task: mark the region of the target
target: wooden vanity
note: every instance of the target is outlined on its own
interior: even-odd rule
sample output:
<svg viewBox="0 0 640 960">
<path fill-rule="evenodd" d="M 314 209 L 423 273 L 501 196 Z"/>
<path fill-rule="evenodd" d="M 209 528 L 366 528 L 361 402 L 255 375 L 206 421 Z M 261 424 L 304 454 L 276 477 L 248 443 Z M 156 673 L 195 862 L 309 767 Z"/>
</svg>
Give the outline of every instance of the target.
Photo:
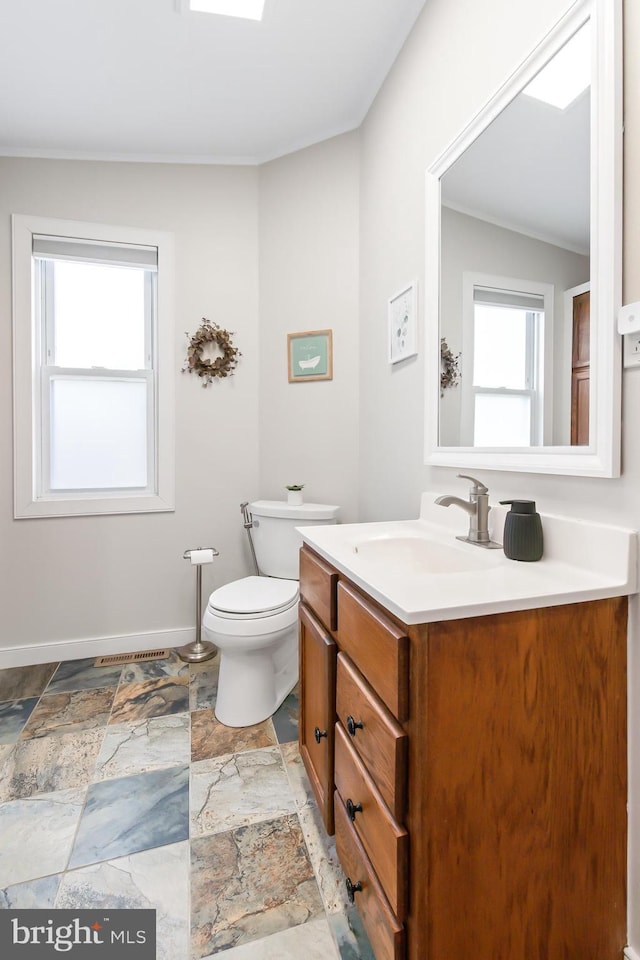
<svg viewBox="0 0 640 960">
<path fill-rule="evenodd" d="M 359 909 L 377 960 L 618 960 L 626 942 L 626 661 L 627 597 L 606 599 L 424 624 L 403 624 L 305 544 L 300 562 L 300 750 L 328 832 L 333 833 L 351 896 Z"/>
</svg>

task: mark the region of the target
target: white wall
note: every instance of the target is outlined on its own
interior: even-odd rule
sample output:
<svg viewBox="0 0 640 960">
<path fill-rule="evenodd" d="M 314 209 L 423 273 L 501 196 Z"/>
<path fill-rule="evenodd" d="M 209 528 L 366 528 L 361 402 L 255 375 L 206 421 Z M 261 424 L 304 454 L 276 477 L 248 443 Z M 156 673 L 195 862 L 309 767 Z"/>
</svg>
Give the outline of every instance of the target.
<svg viewBox="0 0 640 960">
<path fill-rule="evenodd" d="M 222 556 L 203 571 L 203 592 L 250 571 L 250 559 L 239 510 L 240 501 L 258 496 L 283 499 L 285 483 L 304 482 L 306 499 L 341 504 L 343 519 L 357 518 L 358 412 L 358 133 L 338 137 L 261 168 L 79 162 L 0 158 L 0 217 L 7 226 L 0 238 L 0 354 L 4 375 L 0 382 L 0 664 L 5 665 L 186 642 L 194 635 L 194 572 L 181 555 L 187 547 L 214 545 Z M 13 520 L 10 213 L 23 213 L 173 231 L 176 251 L 175 367 L 176 383 L 176 511 L 164 514 Z M 187 347 L 186 332 L 193 333 L 204 316 L 231 330 L 242 356 L 234 376 L 203 389 L 200 379 L 180 373 Z M 325 328 L 333 329 L 334 371 L 333 381 L 288 384 L 286 333 Z"/>
<path fill-rule="evenodd" d="M 424 283 L 424 172 L 569 6 L 565 0 L 545 0 L 524 4 L 503 0 L 429 0 L 361 130 L 361 452 L 360 463 L 361 519 L 417 516 L 420 492 L 429 488 L 465 494 L 464 482 L 455 479 L 455 469 L 428 468 L 423 463 L 424 357 L 390 369 L 386 363 L 385 316 L 387 298 L 413 275 Z M 640 371 L 625 372 L 623 390 L 623 476 L 617 480 L 584 479 L 483 471 L 493 499 L 523 496 L 535 498 L 544 510 L 594 517 L 640 528 L 640 438 L 635 413 L 640 407 Z M 640 37 L 640 4 L 625 0 L 625 177 L 624 302 L 640 299 L 640 69 L 636 52 Z M 629 679 L 630 701 L 630 772 L 629 937 L 637 952 L 640 948 L 640 776 L 639 723 L 640 675 L 638 603 L 631 604 Z"/>
<path fill-rule="evenodd" d="M 354 133 L 341 136 L 264 165 L 260 170 L 260 391 L 261 495 L 281 500 L 286 483 L 305 482 L 305 500 L 341 505 L 341 520 L 357 520 L 358 410 L 358 291 L 359 135 Z M 333 377 L 332 381 L 287 382 L 287 333 L 331 328 L 333 332 Z"/>
<path fill-rule="evenodd" d="M 185 629 L 194 633 L 194 572 L 181 556 L 187 547 L 215 545 L 222 557 L 203 571 L 204 590 L 233 578 L 246 569 L 246 546 L 238 509 L 239 500 L 256 495 L 258 470 L 258 366 L 257 173 L 256 169 L 9 159 L 0 159 L 0 220 L 5 226 L 0 236 L 0 504 L 0 651 L 65 641 Z M 174 232 L 176 245 L 176 511 L 168 514 L 12 520 L 12 445 L 10 219 L 11 212 L 160 229 Z M 235 332 L 235 342 L 244 354 L 233 378 L 203 389 L 198 378 L 179 374 L 186 352 L 186 331 L 193 333 L 204 316 Z M 60 650 L 17 651 L 12 662 L 57 659 Z M 170 645 L 181 636 L 168 634 Z M 90 655 L 79 646 L 77 655 Z"/>
</svg>

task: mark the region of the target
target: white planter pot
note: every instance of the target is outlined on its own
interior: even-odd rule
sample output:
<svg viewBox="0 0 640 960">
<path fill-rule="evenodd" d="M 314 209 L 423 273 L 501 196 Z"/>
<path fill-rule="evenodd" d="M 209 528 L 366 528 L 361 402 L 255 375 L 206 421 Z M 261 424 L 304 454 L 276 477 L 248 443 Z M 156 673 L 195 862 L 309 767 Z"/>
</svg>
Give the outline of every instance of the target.
<svg viewBox="0 0 640 960">
<path fill-rule="evenodd" d="M 288 504 L 294 506 L 298 506 L 303 504 L 303 491 L 297 491 L 287 491 L 287 500 Z"/>
</svg>

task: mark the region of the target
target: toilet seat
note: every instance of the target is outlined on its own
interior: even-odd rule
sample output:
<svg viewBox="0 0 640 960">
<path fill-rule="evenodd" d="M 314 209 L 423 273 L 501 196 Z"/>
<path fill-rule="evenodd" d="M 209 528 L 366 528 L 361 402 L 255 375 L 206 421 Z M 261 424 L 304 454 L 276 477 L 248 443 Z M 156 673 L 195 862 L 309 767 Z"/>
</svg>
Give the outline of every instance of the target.
<svg viewBox="0 0 640 960">
<path fill-rule="evenodd" d="M 298 581 L 269 577 L 249 576 L 222 586 L 214 591 L 209 598 L 208 610 L 213 616 L 230 620 L 264 619 L 281 614 L 297 605 L 299 593 Z"/>
</svg>

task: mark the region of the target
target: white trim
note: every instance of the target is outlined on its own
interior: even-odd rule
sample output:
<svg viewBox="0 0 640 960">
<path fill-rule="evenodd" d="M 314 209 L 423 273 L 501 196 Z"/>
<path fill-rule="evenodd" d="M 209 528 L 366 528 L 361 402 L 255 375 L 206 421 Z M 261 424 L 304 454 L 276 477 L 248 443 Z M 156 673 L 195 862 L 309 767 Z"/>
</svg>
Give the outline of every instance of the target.
<svg viewBox="0 0 640 960">
<path fill-rule="evenodd" d="M 228 156 L 213 154 L 156 154 L 77 150 L 69 149 L 14 147 L 0 147 L 0 156 L 14 158 L 70 160 L 98 162 L 152 163 L 158 164 L 255 166 L 284 154 L 277 153 L 274 157 L 246 156 Z M 343 133 L 355 128 L 349 127 Z M 336 135 L 329 132 L 328 137 Z"/>
<path fill-rule="evenodd" d="M 185 154 L 159 154 L 74 150 L 58 150 L 54 148 L 37 149 L 26 147 L 0 147 L 0 156 L 23 158 L 139 163 L 194 165 L 237 166 L 259 166 L 301 150 L 323 143 L 327 140 L 358 130 L 364 121 L 375 95 L 363 102 L 351 120 L 335 125 L 328 124 L 311 136 L 292 139 L 281 145 L 270 146 L 264 152 L 253 155 Z M 380 84 L 385 79 L 381 71 Z"/>
<path fill-rule="evenodd" d="M 567 297 L 569 305 L 571 305 L 572 299 L 577 296 L 583 293 L 590 291 L 592 282 L 588 281 L 571 288 L 567 288 L 564 292 L 565 297 Z"/>
<path fill-rule="evenodd" d="M 640 956 L 631 946 L 627 946 L 624 951 L 625 960 L 640 960 Z"/>
<path fill-rule="evenodd" d="M 76 659 L 126 653 L 159 648 L 172 648 L 182 646 L 195 640 L 195 627 L 176 628 L 176 629 L 109 637 L 89 638 L 14 646 L 0 649 L 0 670 L 14 667 Z"/>
<path fill-rule="evenodd" d="M 425 439 L 425 462 L 434 465 L 582 476 L 618 477 L 620 473 L 622 339 L 616 329 L 616 319 L 621 302 L 622 262 L 622 107 L 621 36 L 622 12 L 620 0 L 578 0 L 519 68 L 426 172 L 426 191 L 425 341 L 427 345 Z M 549 446 L 521 451 L 507 448 L 499 450 L 439 446 L 439 403 L 440 354 L 439 343 L 440 247 L 440 177 L 582 24 L 592 17 L 593 61 L 591 148 L 592 170 L 591 199 L 591 263 L 593 316 L 598 318 L 593 335 L 591 444 L 587 447 Z"/>
<path fill-rule="evenodd" d="M 14 515 L 16 519 L 56 516 L 165 512 L 174 510 L 174 413 L 175 374 L 174 343 L 174 258 L 173 235 L 161 231 L 12 214 L 13 256 L 14 478 Z M 38 404 L 39 377 L 33 376 L 38 364 L 39 348 L 39 332 L 32 307 L 33 286 L 32 253 L 33 234 L 53 234 L 58 236 L 83 237 L 105 242 L 126 243 L 156 247 L 158 251 L 157 340 L 155 344 L 158 382 L 157 396 L 149 401 L 157 403 L 156 431 L 157 457 L 157 493 L 129 492 L 105 496 L 103 492 L 88 493 L 80 497 L 37 497 L 34 483 L 36 454 L 34 436 Z"/>
</svg>

